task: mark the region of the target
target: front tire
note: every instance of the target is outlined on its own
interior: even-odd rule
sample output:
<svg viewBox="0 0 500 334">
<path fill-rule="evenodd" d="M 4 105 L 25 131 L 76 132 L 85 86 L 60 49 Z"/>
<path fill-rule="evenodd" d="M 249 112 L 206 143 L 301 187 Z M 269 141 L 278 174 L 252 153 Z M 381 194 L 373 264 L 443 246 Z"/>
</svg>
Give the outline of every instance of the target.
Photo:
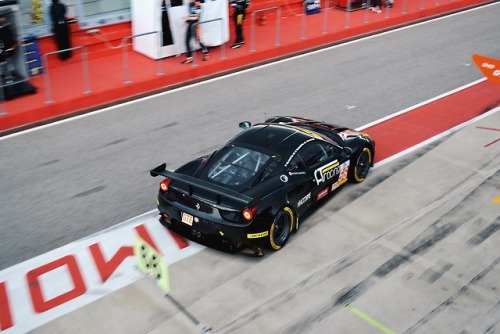
<svg viewBox="0 0 500 334">
<path fill-rule="evenodd" d="M 284 207 L 275 217 L 269 231 L 269 237 L 268 241 L 270 248 L 276 251 L 281 249 L 285 245 L 289 238 L 290 234 L 293 229 L 294 223 L 294 215 L 292 209 L 288 207 Z"/>
<path fill-rule="evenodd" d="M 365 147 L 360 151 L 352 158 L 350 163 L 352 167 L 350 170 L 349 180 L 352 182 L 359 183 L 363 182 L 366 177 L 373 162 L 373 156 L 372 151 L 367 147 Z"/>
</svg>

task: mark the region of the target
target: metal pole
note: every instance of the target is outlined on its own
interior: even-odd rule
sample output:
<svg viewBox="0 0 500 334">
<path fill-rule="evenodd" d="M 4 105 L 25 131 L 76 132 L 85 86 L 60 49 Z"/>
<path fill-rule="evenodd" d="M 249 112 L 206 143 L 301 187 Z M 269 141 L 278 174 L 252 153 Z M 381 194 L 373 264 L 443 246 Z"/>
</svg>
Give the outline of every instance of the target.
<svg viewBox="0 0 500 334">
<path fill-rule="evenodd" d="M 251 35 L 250 48 L 250 52 L 255 52 L 255 15 L 256 15 L 255 12 L 252 12 L 251 15 Z"/>
<path fill-rule="evenodd" d="M 48 54 L 43 54 L 42 59 L 44 66 L 45 71 L 44 74 L 44 81 L 46 96 L 46 101 L 45 103 L 49 104 L 54 102 L 52 99 L 51 93 L 49 68 L 48 65 Z"/>
<path fill-rule="evenodd" d="M 224 27 L 224 23 L 222 19 L 220 19 L 220 23 L 221 27 L 220 29 L 221 33 L 221 58 L 219 59 L 227 59 L 226 55 L 225 54 L 226 52 L 225 47 L 226 49 L 226 44 L 224 40 L 224 34 L 223 36 Z"/>
<path fill-rule="evenodd" d="M 280 30 L 281 24 L 281 7 L 277 7 L 276 27 L 276 41 L 275 45 L 278 46 L 280 45 L 280 41 L 281 29 Z"/>
<path fill-rule="evenodd" d="M 150 31 L 152 32 L 148 32 L 129 36 L 122 38 L 122 51 L 123 49 L 122 55 L 124 71 L 124 84 L 128 84 L 132 82 L 130 78 L 130 67 L 128 53 L 128 48 L 129 40 L 133 40 L 133 38 L 135 38 L 158 33 L 157 31 Z"/>
<path fill-rule="evenodd" d="M 258 13 L 271 10 L 277 10 L 276 27 L 276 45 L 280 45 L 279 34 L 280 36 L 280 26 L 281 12 L 281 8 L 277 6 L 275 7 L 267 8 L 255 11 L 251 13 L 251 45 L 250 52 L 255 52 L 255 19 L 256 13 Z"/>
<path fill-rule="evenodd" d="M 305 34 L 306 36 L 306 15 L 307 1 L 304 1 L 303 4 L 303 10 L 301 22 L 302 27 L 301 30 L 301 39 L 306 39 Z"/>
<path fill-rule="evenodd" d="M 366 24 L 369 23 L 369 12 L 370 12 L 369 8 L 371 7 L 371 0 L 368 0 L 367 4 L 367 8 L 368 10 L 365 11 L 365 19 L 364 23 Z"/>
<path fill-rule="evenodd" d="M 87 56 L 86 47 L 82 47 L 82 65 L 83 69 L 84 89 L 84 94 L 88 94 L 92 92 L 91 88 L 90 87 L 90 78 L 88 60 Z"/>
<path fill-rule="evenodd" d="M 386 0 L 386 5 L 385 18 L 389 18 L 390 16 L 390 7 L 388 6 L 388 2 L 391 0 Z"/>
<path fill-rule="evenodd" d="M 160 76 L 164 75 L 165 74 L 163 68 L 163 60 L 161 50 L 161 41 L 163 37 L 163 33 L 158 31 L 156 31 L 157 43 L 157 51 L 158 49 L 157 58 L 157 75 Z"/>
<path fill-rule="evenodd" d="M 223 30 L 224 32 L 224 23 L 222 18 L 218 18 L 216 19 L 209 20 L 207 21 L 199 22 L 199 24 L 205 24 L 207 23 L 219 21 L 221 25 L 221 31 L 220 29 L 221 35 L 221 41 L 225 40 L 224 39 Z M 222 45 L 221 55 L 220 59 L 226 59 L 225 54 L 225 42 L 223 42 Z"/>
<path fill-rule="evenodd" d="M 84 48 L 84 46 L 76 46 L 78 47 L 74 47 L 47 53 L 42 55 L 42 61 L 44 65 L 45 70 L 44 77 L 44 81 L 46 93 L 46 103 L 48 104 L 53 103 L 50 82 L 50 77 L 48 63 L 48 56 L 54 54 L 56 54 L 64 52 L 72 51 Z M 85 68 L 83 73 L 84 79 L 84 87 L 85 85 L 85 76 L 87 72 L 88 75 L 88 69 L 85 73 Z"/>
<path fill-rule="evenodd" d="M 123 64 L 124 74 L 124 79 L 123 83 L 125 84 L 129 84 L 133 81 L 130 80 L 129 66 L 128 51 L 128 43 L 129 37 L 126 37 L 121 40 L 125 42 L 122 47 L 123 52 L 122 53 Z"/>
<path fill-rule="evenodd" d="M 348 0 L 348 6 L 346 10 L 346 15 L 345 28 L 349 28 L 350 15 L 351 7 L 351 0 Z"/>
<path fill-rule="evenodd" d="M 328 20 L 329 4 L 329 0 L 325 0 L 325 8 L 323 14 L 323 29 L 322 33 L 325 34 L 328 32 Z"/>
</svg>

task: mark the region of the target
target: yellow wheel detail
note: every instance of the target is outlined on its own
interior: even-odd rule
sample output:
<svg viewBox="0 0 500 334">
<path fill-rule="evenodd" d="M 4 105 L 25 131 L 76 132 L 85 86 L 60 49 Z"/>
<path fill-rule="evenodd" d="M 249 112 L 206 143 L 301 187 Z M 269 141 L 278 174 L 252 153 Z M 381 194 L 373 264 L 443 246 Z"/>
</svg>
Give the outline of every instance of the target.
<svg viewBox="0 0 500 334">
<path fill-rule="evenodd" d="M 368 147 L 364 147 L 354 158 L 351 162 L 351 170 L 352 172 L 350 176 L 352 181 L 358 183 L 364 181 L 372 164 L 372 152 Z"/>
<path fill-rule="evenodd" d="M 275 217 L 270 229 L 269 234 L 269 245 L 272 249 L 276 251 L 282 248 L 286 243 L 293 229 L 294 223 L 294 215 L 292 209 L 288 207 L 284 207 Z"/>
</svg>

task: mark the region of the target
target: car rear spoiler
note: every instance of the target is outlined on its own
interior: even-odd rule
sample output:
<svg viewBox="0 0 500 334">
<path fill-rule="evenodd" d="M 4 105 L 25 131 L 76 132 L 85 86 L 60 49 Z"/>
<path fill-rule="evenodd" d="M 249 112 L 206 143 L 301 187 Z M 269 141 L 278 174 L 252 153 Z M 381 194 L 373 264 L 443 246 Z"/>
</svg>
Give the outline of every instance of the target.
<svg viewBox="0 0 500 334">
<path fill-rule="evenodd" d="M 161 175 L 179 182 L 175 183 L 175 188 L 181 190 L 190 195 L 196 194 L 205 198 L 208 197 L 213 197 L 213 201 L 219 204 L 223 203 L 231 206 L 238 202 L 238 209 L 242 209 L 250 206 L 254 198 L 242 194 L 231 189 L 192 177 L 187 175 L 166 170 L 166 165 L 165 163 L 150 171 L 150 175 L 154 177 Z"/>
</svg>

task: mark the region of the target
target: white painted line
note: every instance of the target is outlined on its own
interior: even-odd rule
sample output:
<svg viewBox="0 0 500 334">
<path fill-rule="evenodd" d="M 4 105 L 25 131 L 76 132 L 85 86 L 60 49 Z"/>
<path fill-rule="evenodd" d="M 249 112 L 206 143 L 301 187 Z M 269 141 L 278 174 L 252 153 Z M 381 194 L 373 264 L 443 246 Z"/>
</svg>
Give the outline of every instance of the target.
<svg viewBox="0 0 500 334">
<path fill-rule="evenodd" d="M 358 129 L 364 129 L 376 125 L 403 114 L 438 100 L 451 95 L 468 88 L 487 80 L 487 78 L 480 79 L 460 87 L 427 100 L 407 108 L 400 111 L 379 119 L 375 121 L 362 126 Z"/>
</svg>

